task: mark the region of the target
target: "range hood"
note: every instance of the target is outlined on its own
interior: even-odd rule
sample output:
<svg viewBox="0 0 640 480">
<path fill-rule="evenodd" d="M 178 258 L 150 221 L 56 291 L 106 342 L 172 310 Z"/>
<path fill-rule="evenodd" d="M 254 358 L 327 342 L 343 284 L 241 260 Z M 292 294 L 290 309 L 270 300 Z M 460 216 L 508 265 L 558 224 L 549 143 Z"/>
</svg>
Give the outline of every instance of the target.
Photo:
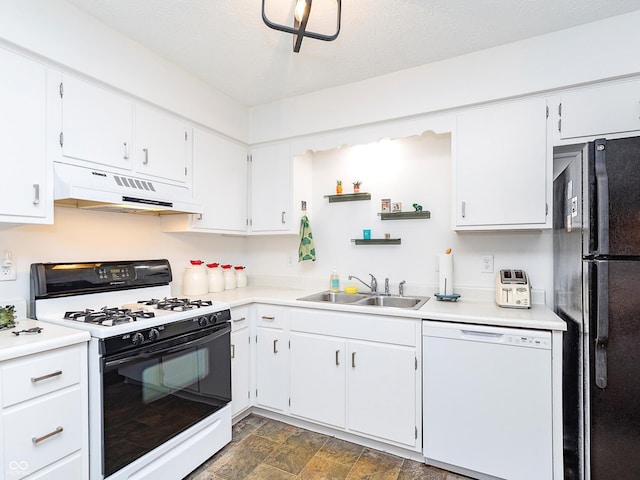
<svg viewBox="0 0 640 480">
<path fill-rule="evenodd" d="M 158 215 L 188 213 L 198 214 L 203 212 L 202 207 L 193 197 L 189 188 L 124 173 L 118 173 L 76 165 L 54 162 L 54 197 L 56 205 L 63 206 L 104 211 Z"/>
</svg>

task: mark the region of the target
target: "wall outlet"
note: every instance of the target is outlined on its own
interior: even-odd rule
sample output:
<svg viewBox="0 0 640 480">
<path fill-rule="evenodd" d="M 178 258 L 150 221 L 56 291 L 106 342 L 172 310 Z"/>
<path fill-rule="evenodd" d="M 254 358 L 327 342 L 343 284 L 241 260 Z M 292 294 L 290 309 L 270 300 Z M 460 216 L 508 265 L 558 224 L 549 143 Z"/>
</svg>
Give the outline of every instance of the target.
<svg viewBox="0 0 640 480">
<path fill-rule="evenodd" d="M 0 281 L 16 281 L 16 266 L 11 252 L 7 250 L 4 250 L 0 258 Z"/>
<path fill-rule="evenodd" d="M 481 273 L 493 273 L 494 271 L 494 259 L 493 255 L 483 255 L 481 258 L 482 261 L 481 266 Z"/>
</svg>

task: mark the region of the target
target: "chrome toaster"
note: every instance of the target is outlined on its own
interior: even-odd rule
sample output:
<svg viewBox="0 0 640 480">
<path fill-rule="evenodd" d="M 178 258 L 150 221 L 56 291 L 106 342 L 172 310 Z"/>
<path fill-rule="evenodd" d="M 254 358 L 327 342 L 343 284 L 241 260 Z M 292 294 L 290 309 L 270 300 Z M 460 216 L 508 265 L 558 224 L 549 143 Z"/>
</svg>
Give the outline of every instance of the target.
<svg viewBox="0 0 640 480">
<path fill-rule="evenodd" d="M 501 269 L 496 275 L 496 302 L 498 306 L 510 308 L 530 308 L 531 304 L 531 288 L 528 276 L 523 270 L 511 269 Z"/>
</svg>

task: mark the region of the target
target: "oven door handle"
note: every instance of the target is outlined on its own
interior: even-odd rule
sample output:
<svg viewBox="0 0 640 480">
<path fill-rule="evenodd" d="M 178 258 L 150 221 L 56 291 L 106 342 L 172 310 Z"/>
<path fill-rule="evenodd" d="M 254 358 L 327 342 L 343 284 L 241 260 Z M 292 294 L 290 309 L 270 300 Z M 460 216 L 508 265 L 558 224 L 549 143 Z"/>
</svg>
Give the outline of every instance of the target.
<svg viewBox="0 0 640 480">
<path fill-rule="evenodd" d="M 230 326 L 223 329 L 187 342 L 179 344 L 169 348 L 165 348 L 158 346 L 152 350 L 136 351 L 132 352 L 125 357 L 108 360 L 108 356 L 103 359 L 103 367 L 104 371 L 111 370 L 129 363 L 144 359 L 148 359 L 164 355 L 176 353 L 207 343 L 226 334 L 230 334 Z"/>
</svg>

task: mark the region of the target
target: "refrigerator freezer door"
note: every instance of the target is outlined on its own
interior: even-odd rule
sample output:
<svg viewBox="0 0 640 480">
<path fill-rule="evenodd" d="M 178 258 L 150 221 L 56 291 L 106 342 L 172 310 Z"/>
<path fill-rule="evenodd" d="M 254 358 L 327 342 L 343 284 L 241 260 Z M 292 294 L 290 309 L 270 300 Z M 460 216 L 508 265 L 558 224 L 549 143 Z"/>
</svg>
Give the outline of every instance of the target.
<svg viewBox="0 0 640 480">
<path fill-rule="evenodd" d="M 589 307 L 591 312 L 599 312 L 591 315 L 590 324 L 591 339 L 588 343 L 589 367 L 589 399 L 587 425 L 589 436 L 587 442 L 591 475 L 591 480 L 637 480 L 640 476 L 640 390 L 640 302 L 638 298 L 638 286 L 640 282 L 640 261 L 596 261 L 588 261 L 589 283 Z M 606 363 L 605 388 L 601 387 L 602 365 L 598 365 L 604 352 Z M 608 290 L 598 284 L 603 275 L 608 276 Z M 603 319 L 605 313 L 609 318 Z"/>
<path fill-rule="evenodd" d="M 599 139 L 590 144 L 587 183 L 583 190 L 588 193 L 588 217 L 589 235 L 585 237 L 585 255 L 596 256 L 640 256 L 640 136 L 622 139 L 612 140 Z"/>
</svg>

